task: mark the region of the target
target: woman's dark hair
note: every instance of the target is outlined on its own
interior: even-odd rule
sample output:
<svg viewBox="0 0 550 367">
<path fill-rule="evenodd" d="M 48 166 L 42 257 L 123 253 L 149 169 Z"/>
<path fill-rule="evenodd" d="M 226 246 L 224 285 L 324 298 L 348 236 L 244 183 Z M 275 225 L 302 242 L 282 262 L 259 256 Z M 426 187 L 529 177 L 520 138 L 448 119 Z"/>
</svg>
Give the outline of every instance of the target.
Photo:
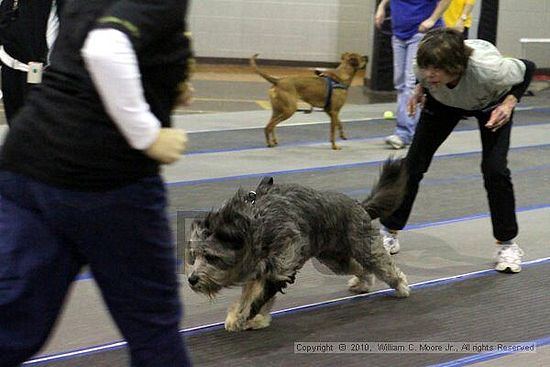
<svg viewBox="0 0 550 367">
<path fill-rule="evenodd" d="M 430 31 L 424 36 L 419 45 L 417 53 L 417 64 L 419 68 L 424 69 L 431 67 L 443 70 L 451 75 L 462 75 L 466 69 L 470 55 L 472 54 L 473 50 L 464 44 L 463 34 L 453 29 L 447 28 L 438 28 Z"/>
</svg>

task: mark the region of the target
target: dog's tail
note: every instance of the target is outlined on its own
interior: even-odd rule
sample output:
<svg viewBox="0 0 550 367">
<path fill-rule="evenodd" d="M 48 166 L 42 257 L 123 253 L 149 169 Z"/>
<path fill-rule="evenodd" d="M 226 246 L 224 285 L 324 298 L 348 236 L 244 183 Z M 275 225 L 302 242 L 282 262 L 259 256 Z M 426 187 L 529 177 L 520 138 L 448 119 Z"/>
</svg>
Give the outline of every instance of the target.
<svg viewBox="0 0 550 367">
<path fill-rule="evenodd" d="M 279 80 L 279 78 L 270 75 L 260 70 L 256 63 L 256 59 L 259 54 L 254 54 L 250 59 L 250 64 L 251 66 L 255 71 L 257 73 L 264 78 L 264 79 L 273 84 L 277 84 Z"/>
<path fill-rule="evenodd" d="M 364 200 L 361 204 L 368 213 L 372 219 L 387 217 L 397 209 L 403 200 L 406 189 L 407 181 L 407 176 L 405 159 L 394 159 L 390 156 L 384 163 L 382 167 L 379 179 L 375 184 L 368 198 Z"/>
</svg>

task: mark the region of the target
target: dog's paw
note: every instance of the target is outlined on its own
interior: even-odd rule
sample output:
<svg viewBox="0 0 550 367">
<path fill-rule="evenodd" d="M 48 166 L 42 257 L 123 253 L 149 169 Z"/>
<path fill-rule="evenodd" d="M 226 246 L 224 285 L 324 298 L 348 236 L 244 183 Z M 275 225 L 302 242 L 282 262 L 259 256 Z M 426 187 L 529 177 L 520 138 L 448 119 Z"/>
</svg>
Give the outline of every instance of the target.
<svg viewBox="0 0 550 367">
<path fill-rule="evenodd" d="M 265 315 L 261 314 L 257 314 L 255 317 L 250 320 L 247 321 L 246 325 L 246 329 L 251 329 L 255 330 L 265 328 L 269 326 L 271 322 L 271 318 L 272 319 L 270 314 Z"/>
<path fill-rule="evenodd" d="M 245 324 L 246 324 L 246 320 L 241 313 L 237 312 L 238 308 L 238 304 L 234 304 L 229 307 L 227 316 L 224 325 L 226 330 L 234 332 L 235 331 L 241 331 L 246 329 Z"/>
<path fill-rule="evenodd" d="M 403 272 L 399 271 L 399 280 L 396 287 L 395 286 L 396 295 L 397 297 L 404 298 L 408 297 L 410 294 L 410 289 L 406 276 Z"/>
<path fill-rule="evenodd" d="M 396 294 L 397 297 L 401 298 L 405 298 L 409 296 L 410 294 L 410 287 L 405 283 L 399 283 L 397 287 L 395 288 Z"/>
<path fill-rule="evenodd" d="M 339 146 L 335 144 L 332 144 L 332 149 L 335 150 L 340 150 L 343 149 Z"/>
<path fill-rule="evenodd" d="M 348 282 L 349 291 L 357 294 L 368 293 L 373 282 L 369 285 L 370 282 L 360 278 L 356 276 L 353 276 Z"/>
<path fill-rule="evenodd" d="M 229 313 L 225 321 L 224 326 L 226 330 L 232 332 L 241 331 L 246 329 L 246 323 L 244 319 L 243 318 L 231 313 Z"/>
</svg>

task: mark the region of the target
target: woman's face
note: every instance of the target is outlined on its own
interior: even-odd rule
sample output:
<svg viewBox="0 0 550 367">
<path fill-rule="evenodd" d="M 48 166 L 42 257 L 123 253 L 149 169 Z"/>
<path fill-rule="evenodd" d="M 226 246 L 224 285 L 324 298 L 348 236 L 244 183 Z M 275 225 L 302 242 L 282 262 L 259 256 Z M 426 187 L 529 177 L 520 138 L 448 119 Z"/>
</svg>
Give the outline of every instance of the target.
<svg viewBox="0 0 550 367">
<path fill-rule="evenodd" d="M 431 66 L 427 66 L 429 67 L 420 70 L 422 75 L 428 84 L 432 87 L 439 87 L 445 85 L 453 86 L 457 84 L 460 77 L 458 76 L 447 73 L 445 70 L 437 68 Z"/>
</svg>

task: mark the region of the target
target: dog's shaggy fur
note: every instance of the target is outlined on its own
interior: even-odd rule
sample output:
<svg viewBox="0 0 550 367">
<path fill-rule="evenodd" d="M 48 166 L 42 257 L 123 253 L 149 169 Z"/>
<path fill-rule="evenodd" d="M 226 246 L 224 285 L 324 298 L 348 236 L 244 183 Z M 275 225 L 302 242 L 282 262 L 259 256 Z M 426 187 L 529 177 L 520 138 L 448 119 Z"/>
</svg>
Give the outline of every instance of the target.
<svg viewBox="0 0 550 367">
<path fill-rule="evenodd" d="M 306 261 L 313 257 L 317 259 L 337 274 L 351 274 L 355 276 L 348 282 L 350 291 L 357 293 L 368 292 L 374 281 L 374 275 L 394 288 L 398 296 L 405 297 L 410 293 L 405 275 L 397 268 L 393 260 L 383 247 L 378 227 L 371 222 L 374 218 L 391 214 L 401 202 L 406 184 L 405 165 L 403 161 L 390 159 L 384 165 L 378 182 L 367 199 L 360 203 L 343 194 L 334 192 L 323 192 L 295 184 L 274 184 L 272 178 L 263 178 L 255 193 L 240 189 L 220 210 L 210 212 L 206 217 L 193 221 L 189 249 L 189 268 L 188 281 L 193 290 L 212 297 L 224 287 L 242 285 L 242 294 L 239 302 L 230 308 L 225 323 L 225 328 L 230 331 L 264 328 L 270 324 L 270 312 L 276 293 L 295 281 L 296 274 Z"/>
<path fill-rule="evenodd" d="M 254 70 L 267 81 L 273 84 L 269 92 L 270 101 L 272 106 L 272 116 L 264 130 L 267 147 L 274 147 L 278 142 L 275 132 L 275 127 L 280 123 L 288 119 L 296 112 L 298 100 L 302 100 L 314 107 L 322 108 L 331 118 L 330 131 L 330 140 L 332 149 L 340 149 L 335 140 L 336 129 L 338 129 L 341 138 L 346 139 L 341 121 L 338 116 L 341 109 L 344 105 L 347 97 L 347 91 L 357 71 L 366 67 L 369 58 L 355 53 L 347 52 L 341 55 L 341 64 L 335 69 L 318 72 L 316 76 L 308 76 L 274 77 L 260 70 L 256 63 L 257 54 L 251 57 L 250 63 Z M 331 78 L 338 86 L 334 88 L 329 97 L 327 84 Z"/>
</svg>

